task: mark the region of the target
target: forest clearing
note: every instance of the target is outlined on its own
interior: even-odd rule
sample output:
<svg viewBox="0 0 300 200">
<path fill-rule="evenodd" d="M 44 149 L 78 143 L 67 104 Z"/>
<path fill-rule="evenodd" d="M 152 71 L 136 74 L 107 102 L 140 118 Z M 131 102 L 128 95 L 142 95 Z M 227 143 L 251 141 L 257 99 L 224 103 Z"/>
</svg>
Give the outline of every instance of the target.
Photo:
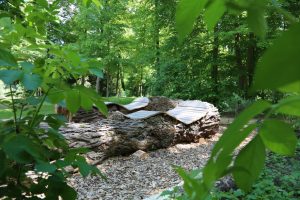
<svg viewBox="0 0 300 200">
<path fill-rule="evenodd" d="M 92 199 L 115 200 L 131 199 L 160 200 L 213 200 L 300 199 L 300 67 L 300 0 L 294 0 L 67 0 L 0 0 L 0 199 Z"/>
</svg>

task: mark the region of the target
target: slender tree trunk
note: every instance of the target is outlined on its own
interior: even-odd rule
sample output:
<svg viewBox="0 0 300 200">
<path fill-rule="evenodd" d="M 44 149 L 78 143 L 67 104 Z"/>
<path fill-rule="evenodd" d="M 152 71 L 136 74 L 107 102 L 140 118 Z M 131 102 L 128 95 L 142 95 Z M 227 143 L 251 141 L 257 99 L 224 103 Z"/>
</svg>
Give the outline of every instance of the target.
<svg viewBox="0 0 300 200">
<path fill-rule="evenodd" d="M 85 76 L 82 76 L 81 79 L 81 85 L 84 86 L 85 82 Z"/>
<path fill-rule="evenodd" d="M 155 47 L 156 53 L 155 64 L 157 72 L 157 74 L 159 74 L 160 68 L 160 42 L 159 31 L 160 33 L 159 23 L 160 19 L 159 18 L 159 0 L 155 0 L 154 4 L 155 8 L 155 23 L 154 21 L 155 25 L 154 24 L 155 28 L 155 34 L 154 32 L 155 40 Z"/>
<path fill-rule="evenodd" d="M 110 89 L 109 85 L 110 79 L 110 77 L 107 73 L 106 84 L 106 97 L 109 97 L 109 89 Z"/>
<path fill-rule="evenodd" d="M 143 67 L 141 64 L 140 71 L 140 96 L 143 96 Z"/>
<path fill-rule="evenodd" d="M 236 33 L 235 36 L 235 49 L 236 65 L 239 72 L 239 87 L 244 93 L 246 89 L 246 72 L 247 74 L 245 67 L 243 66 L 242 57 L 242 53 L 240 45 L 241 37 L 240 33 Z"/>
<path fill-rule="evenodd" d="M 121 65 L 121 71 L 120 76 L 121 74 L 121 86 L 124 91 L 126 91 L 125 83 L 124 78 L 124 68 L 122 64 Z"/>
<path fill-rule="evenodd" d="M 242 51 L 241 48 L 241 34 L 236 32 L 234 40 L 235 51 L 236 65 L 238 72 L 238 86 L 241 91 L 243 96 L 246 92 L 247 86 L 247 71 L 246 66 L 243 65 Z M 239 28 L 240 23 L 239 23 L 241 16 L 238 16 L 236 24 L 235 23 L 236 28 Z"/>
<path fill-rule="evenodd" d="M 110 64 L 110 60 L 108 60 L 108 63 L 106 67 L 107 68 L 106 73 L 107 73 L 106 84 L 106 97 L 109 97 L 110 89 L 109 85 L 110 83 L 110 76 L 109 72 Z M 109 56 L 110 52 L 110 38 L 108 38 L 107 43 L 107 56 Z"/>
<path fill-rule="evenodd" d="M 254 70 L 255 66 L 255 52 L 256 46 L 254 33 L 249 33 L 248 37 L 249 39 L 248 43 L 247 60 L 248 79 L 248 87 L 250 87 L 252 83 L 253 79 Z"/>
<path fill-rule="evenodd" d="M 219 49 L 219 40 L 218 33 L 219 29 L 219 25 L 218 23 L 214 29 L 214 35 L 212 56 L 213 56 L 213 62 L 211 70 L 211 76 L 213 83 L 213 87 L 215 95 L 216 94 L 218 94 L 218 67 Z M 218 99 L 217 95 L 214 103 L 217 103 Z"/>
<path fill-rule="evenodd" d="M 100 79 L 97 75 L 96 84 L 96 91 L 99 95 L 100 87 Z"/>
<path fill-rule="evenodd" d="M 120 73 L 120 66 L 118 65 L 117 75 L 116 84 L 116 95 L 119 96 L 119 87 Z"/>
</svg>

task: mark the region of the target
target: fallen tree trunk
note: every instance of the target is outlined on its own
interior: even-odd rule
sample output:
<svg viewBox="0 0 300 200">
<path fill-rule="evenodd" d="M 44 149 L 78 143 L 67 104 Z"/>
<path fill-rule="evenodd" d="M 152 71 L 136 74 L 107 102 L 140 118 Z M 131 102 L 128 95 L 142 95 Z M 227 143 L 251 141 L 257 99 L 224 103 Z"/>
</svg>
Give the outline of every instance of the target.
<svg viewBox="0 0 300 200">
<path fill-rule="evenodd" d="M 100 162 L 107 157 L 130 154 L 138 150 L 148 151 L 168 147 L 178 143 L 193 142 L 198 142 L 200 138 L 204 138 L 214 134 L 218 131 L 219 123 L 220 118 L 218 114 L 214 115 L 208 114 L 199 120 L 189 125 L 184 124 L 165 114 L 159 115 L 141 120 L 135 120 L 129 119 L 119 112 L 115 112 L 110 115 L 108 119 L 103 119 L 93 123 L 87 124 L 71 123 L 60 130 L 64 135 L 69 143 L 70 147 L 87 147 L 93 151 L 87 154 L 87 158 L 94 164 Z"/>
</svg>

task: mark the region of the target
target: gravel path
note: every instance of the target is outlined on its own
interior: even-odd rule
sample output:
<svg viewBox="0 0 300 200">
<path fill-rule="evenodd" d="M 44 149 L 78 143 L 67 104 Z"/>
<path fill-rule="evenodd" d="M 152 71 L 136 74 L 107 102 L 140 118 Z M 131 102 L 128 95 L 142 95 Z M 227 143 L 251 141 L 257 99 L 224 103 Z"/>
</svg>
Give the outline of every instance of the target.
<svg viewBox="0 0 300 200">
<path fill-rule="evenodd" d="M 213 144 L 217 141 L 221 134 L 217 134 L 208 140 L 203 140 L 199 143 L 185 144 L 181 144 L 165 149 L 149 152 L 146 158 L 140 158 L 136 156 L 119 157 L 110 158 L 97 167 L 108 177 L 107 183 L 102 178 L 94 176 L 92 177 L 83 178 L 78 175 L 75 175 L 69 179 L 69 183 L 78 191 L 78 199 L 88 199 L 119 200 L 128 199 L 132 200 L 143 199 L 157 193 L 176 185 L 182 181 L 172 168 L 173 165 L 181 166 L 188 170 L 203 167 L 209 157 Z"/>
</svg>

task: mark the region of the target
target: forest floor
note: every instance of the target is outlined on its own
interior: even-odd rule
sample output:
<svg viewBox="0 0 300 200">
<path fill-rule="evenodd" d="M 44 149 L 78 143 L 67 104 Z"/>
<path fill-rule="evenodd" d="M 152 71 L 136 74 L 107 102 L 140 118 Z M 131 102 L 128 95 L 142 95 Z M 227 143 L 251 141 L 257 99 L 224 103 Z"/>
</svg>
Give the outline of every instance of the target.
<svg viewBox="0 0 300 200">
<path fill-rule="evenodd" d="M 109 158 L 97 167 L 107 176 L 107 181 L 95 176 L 90 176 L 86 178 L 82 178 L 79 174 L 76 174 L 69 179 L 69 184 L 77 190 L 79 199 L 128 200 L 147 199 L 173 187 L 182 184 L 182 180 L 174 170 L 174 166 L 180 166 L 187 170 L 191 170 L 203 167 L 208 159 L 213 146 L 222 134 L 226 128 L 226 123 L 231 122 L 232 118 L 226 118 L 220 121 L 224 124 L 220 127 L 220 132 L 208 139 L 202 140 L 198 143 L 182 144 L 177 144 L 175 146 L 146 153 L 146 155 L 138 156 L 135 154 L 128 156 L 121 156 Z M 254 184 L 252 192 L 246 194 L 229 181 L 231 187 L 221 190 L 215 188 L 208 199 L 215 199 L 219 200 L 228 199 L 232 199 L 236 200 L 243 199 L 249 200 L 264 199 L 295 200 L 300 198 L 300 141 L 299 139 L 297 150 L 294 157 L 285 157 L 276 155 L 269 152 L 267 158 L 265 167 L 258 181 Z M 248 138 L 240 147 L 246 144 L 250 140 Z"/>
<path fill-rule="evenodd" d="M 162 149 L 147 153 L 147 156 L 138 157 L 134 154 L 126 157 L 122 156 L 110 158 L 105 161 L 97 167 L 107 176 L 107 181 L 95 176 L 84 178 L 78 175 L 76 175 L 69 179 L 71 186 L 75 187 L 78 193 L 80 199 L 103 199 L 107 200 L 112 199 L 116 200 L 123 199 L 143 199 L 147 197 L 161 192 L 182 182 L 182 181 L 175 171 L 173 166 L 180 166 L 187 170 L 191 170 L 203 167 L 209 157 L 213 145 L 221 135 L 220 133 L 211 137 L 210 139 L 202 140 L 198 143 L 182 144 L 178 144 L 172 147 L 166 149 Z M 225 127 L 224 126 L 220 128 L 222 133 Z"/>
</svg>

